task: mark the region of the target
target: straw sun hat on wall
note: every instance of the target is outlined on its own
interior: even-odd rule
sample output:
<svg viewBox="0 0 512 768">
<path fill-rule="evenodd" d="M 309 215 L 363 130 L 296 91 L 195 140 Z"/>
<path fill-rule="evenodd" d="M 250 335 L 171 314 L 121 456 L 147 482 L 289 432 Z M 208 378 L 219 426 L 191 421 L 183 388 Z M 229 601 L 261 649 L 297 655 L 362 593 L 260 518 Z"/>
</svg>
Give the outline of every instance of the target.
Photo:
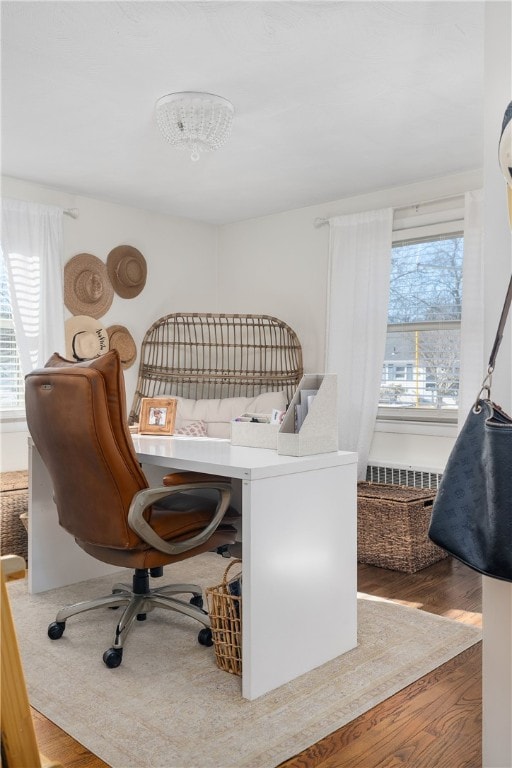
<svg viewBox="0 0 512 768">
<path fill-rule="evenodd" d="M 118 351 L 123 369 L 129 368 L 135 361 L 137 354 L 136 344 L 127 328 L 121 325 L 113 325 L 105 329 L 101 321 L 92 317 L 80 315 L 69 318 L 65 323 L 66 357 L 68 361 L 79 362 L 94 359 L 113 349 Z"/>
<path fill-rule="evenodd" d="M 106 265 L 97 257 L 88 253 L 82 253 L 72 257 L 64 266 L 64 301 L 66 306 L 72 314 L 92 317 L 97 319 L 103 316 L 109 309 L 113 300 L 114 290 L 109 278 Z"/>
<path fill-rule="evenodd" d="M 112 285 L 116 293 L 123 298 L 133 298 L 141 292 L 145 284 L 147 275 L 147 266 L 144 257 L 140 251 L 134 247 L 129 245 L 120 245 L 111 250 L 107 258 L 107 271 Z"/>
<path fill-rule="evenodd" d="M 113 325 L 107 328 L 110 349 L 116 349 L 119 353 L 123 369 L 129 368 L 135 361 L 137 354 L 137 348 L 134 340 L 127 328 L 121 325 Z"/>
<path fill-rule="evenodd" d="M 99 357 L 109 350 L 109 340 L 108 333 L 100 321 L 93 317 L 81 315 L 76 315 L 66 320 L 65 325 L 66 357 L 69 361 L 78 362 L 89 360 Z"/>
</svg>

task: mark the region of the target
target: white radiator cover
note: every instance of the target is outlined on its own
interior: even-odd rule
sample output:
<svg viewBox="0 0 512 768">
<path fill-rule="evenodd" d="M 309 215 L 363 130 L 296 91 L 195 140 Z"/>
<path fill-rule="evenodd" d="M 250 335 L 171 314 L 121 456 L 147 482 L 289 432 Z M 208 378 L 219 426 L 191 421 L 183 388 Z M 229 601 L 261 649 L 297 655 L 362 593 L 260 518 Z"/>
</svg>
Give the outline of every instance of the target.
<svg viewBox="0 0 512 768">
<path fill-rule="evenodd" d="M 368 482 L 381 483 L 406 486 L 418 488 L 424 488 L 437 490 L 441 477 L 441 472 L 435 469 L 374 463 L 368 465 L 367 470 L 366 479 Z"/>
</svg>

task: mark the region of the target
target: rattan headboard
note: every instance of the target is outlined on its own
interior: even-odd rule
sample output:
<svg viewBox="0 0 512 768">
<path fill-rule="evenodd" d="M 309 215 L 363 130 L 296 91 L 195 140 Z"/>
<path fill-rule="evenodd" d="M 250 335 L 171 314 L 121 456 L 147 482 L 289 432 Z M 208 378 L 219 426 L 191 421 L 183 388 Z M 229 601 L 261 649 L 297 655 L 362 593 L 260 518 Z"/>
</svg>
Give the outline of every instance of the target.
<svg viewBox="0 0 512 768">
<path fill-rule="evenodd" d="M 265 391 L 284 391 L 289 402 L 303 374 L 302 349 L 295 332 L 285 323 L 271 316 L 238 314 L 186 313 L 172 313 L 156 321 L 146 333 L 141 348 L 138 380 L 130 416 L 130 423 L 137 422 L 142 398 L 163 395 L 174 395 L 194 399 L 230 397 L 251 397 Z"/>
</svg>

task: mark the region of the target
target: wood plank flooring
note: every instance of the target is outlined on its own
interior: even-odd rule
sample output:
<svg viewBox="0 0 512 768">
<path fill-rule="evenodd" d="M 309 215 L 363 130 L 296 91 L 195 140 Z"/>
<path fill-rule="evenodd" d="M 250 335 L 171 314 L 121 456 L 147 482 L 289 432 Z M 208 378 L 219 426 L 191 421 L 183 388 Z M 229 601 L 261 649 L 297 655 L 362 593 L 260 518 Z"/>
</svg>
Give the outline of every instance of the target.
<svg viewBox="0 0 512 768">
<path fill-rule="evenodd" d="M 422 678 L 300 754 L 282 763 L 280 768 L 438 768 L 481 768 L 481 647 L 479 643 Z M 362 592 L 393 599 L 409 606 L 481 627 L 481 577 L 457 561 L 447 558 L 415 574 L 409 575 L 365 565 L 358 565 L 358 589 Z M 40 751 L 48 757 L 60 760 L 66 768 L 105 768 L 106 764 L 40 714 L 33 709 L 34 722 Z"/>
<path fill-rule="evenodd" d="M 295 757 L 282 763 L 280 768 L 398 768 L 403 765 L 412 768 L 481 768 L 481 642 L 469 649 Z M 481 627 L 481 577 L 465 566 L 449 558 L 411 576 L 359 564 L 359 591 L 397 600 L 401 603 Z"/>
</svg>

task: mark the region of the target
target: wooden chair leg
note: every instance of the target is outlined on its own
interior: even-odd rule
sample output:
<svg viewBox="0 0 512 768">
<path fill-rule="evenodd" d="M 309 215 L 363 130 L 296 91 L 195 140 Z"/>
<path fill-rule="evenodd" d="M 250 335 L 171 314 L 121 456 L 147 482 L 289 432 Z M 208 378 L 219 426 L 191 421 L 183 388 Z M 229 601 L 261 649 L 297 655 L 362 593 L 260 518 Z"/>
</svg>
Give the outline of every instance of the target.
<svg viewBox="0 0 512 768">
<path fill-rule="evenodd" d="M 2 681 L 1 694 L 1 716 L 2 758 L 5 763 L 5 768 L 25 768 L 29 766 L 36 768 L 63 768 L 60 763 L 49 760 L 39 753 L 19 650 L 6 585 L 7 580 L 25 577 L 25 563 L 22 557 L 11 555 L 1 557 L 1 677 Z"/>
</svg>

